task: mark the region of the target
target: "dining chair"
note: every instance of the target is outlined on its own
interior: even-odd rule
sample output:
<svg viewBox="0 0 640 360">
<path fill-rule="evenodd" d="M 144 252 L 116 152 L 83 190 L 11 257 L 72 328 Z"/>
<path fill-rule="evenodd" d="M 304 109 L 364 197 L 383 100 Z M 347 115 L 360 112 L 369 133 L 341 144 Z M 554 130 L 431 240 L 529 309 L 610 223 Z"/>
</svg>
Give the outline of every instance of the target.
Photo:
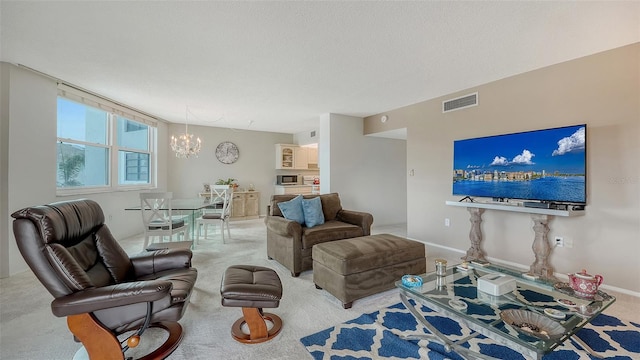
<svg viewBox="0 0 640 360">
<path fill-rule="evenodd" d="M 196 243 L 199 243 L 201 228 L 202 226 L 204 229 L 204 237 L 207 239 L 208 225 L 219 224 L 220 226 L 223 243 L 225 243 L 224 230 L 226 226 L 228 237 L 231 238 L 229 225 L 229 221 L 231 212 L 232 198 L 232 188 L 228 185 L 211 185 L 211 203 L 221 203 L 222 207 L 220 208 L 211 208 L 203 210 L 203 215 L 196 220 L 197 239 Z"/>
<path fill-rule="evenodd" d="M 149 244 L 149 238 L 156 236 L 160 238 L 160 242 L 164 242 L 164 237 L 169 235 L 169 242 L 175 234 L 182 233 L 184 241 L 189 241 L 189 235 L 188 226 L 183 216 L 173 216 L 172 204 L 173 192 L 147 192 L 145 193 L 140 193 L 140 201 L 143 220 L 145 240 L 143 248 L 146 249 Z"/>
</svg>

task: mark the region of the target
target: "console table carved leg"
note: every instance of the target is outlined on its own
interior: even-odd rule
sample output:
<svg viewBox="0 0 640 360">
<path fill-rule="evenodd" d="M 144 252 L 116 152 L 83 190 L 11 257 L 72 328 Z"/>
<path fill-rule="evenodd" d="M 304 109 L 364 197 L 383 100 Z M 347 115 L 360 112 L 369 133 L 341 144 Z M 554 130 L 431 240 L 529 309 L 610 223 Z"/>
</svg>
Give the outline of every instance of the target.
<svg viewBox="0 0 640 360">
<path fill-rule="evenodd" d="M 484 253 L 480 247 L 482 240 L 482 234 L 481 227 L 482 219 L 481 217 L 485 209 L 479 208 L 467 208 L 467 210 L 470 214 L 471 229 L 469 235 L 471 246 L 467 251 L 466 255 L 460 259 L 468 261 L 477 260 L 481 260 L 486 261 Z"/>
<path fill-rule="evenodd" d="M 556 280 L 553 274 L 554 270 L 548 260 L 551 249 L 549 244 L 547 235 L 549 231 L 548 223 L 552 215 L 544 215 L 532 214 L 531 217 L 534 223 L 533 229 L 535 234 L 534 241 L 532 247 L 535 257 L 535 261 L 530 267 L 529 274 L 538 276 L 541 278 L 551 280 Z"/>
</svg>

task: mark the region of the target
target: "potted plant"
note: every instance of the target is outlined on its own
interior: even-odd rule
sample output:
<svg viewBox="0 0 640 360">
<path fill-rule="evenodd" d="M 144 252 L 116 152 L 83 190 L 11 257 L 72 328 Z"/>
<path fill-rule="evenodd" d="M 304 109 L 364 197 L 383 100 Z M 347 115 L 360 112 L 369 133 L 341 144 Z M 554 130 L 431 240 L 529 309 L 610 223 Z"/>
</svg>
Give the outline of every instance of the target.
<svg viewBox="0 0 640 360">
<path fill-rule="evenodd" d="M 218 179 L 218 182 L 217 180 L 216 185 L 229 185 L 234 191 L 238 188 L 238 184 L 234 182 L 236 181 L 236 179 L 230 178 L 229 178 L 225 180 L 223 179 Z"/>
</svg>

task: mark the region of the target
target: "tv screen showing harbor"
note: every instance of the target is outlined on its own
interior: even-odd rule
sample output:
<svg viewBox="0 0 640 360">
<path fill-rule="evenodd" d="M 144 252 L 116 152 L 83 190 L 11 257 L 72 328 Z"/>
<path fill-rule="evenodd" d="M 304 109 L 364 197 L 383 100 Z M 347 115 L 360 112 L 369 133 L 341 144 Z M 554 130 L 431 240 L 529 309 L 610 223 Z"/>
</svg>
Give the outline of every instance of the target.
<svg viewBox="0 0 640 360">
<path fill-rule="evenodd" d="M 586 203 L 586 124 L 565 127 L 460 140 L 454 141 L 453 178 L 453 195 L 507 199 L 517 199 L 567 203 Z"/>
</svg>

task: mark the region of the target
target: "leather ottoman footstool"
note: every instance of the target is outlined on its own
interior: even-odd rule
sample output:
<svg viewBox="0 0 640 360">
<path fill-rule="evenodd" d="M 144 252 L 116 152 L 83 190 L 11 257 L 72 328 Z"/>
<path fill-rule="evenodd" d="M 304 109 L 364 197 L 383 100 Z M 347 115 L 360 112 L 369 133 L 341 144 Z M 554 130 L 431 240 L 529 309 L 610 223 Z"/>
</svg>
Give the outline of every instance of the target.
<svg viewBox="0 0 640 360">
<path fill-rule="evenodd" d="M 355 300 L 387 290 L 394 288 L 396 282 L 405 274 L 421 274 L 426 272 L 426 260 L 425 247 L 423 243 L 388 234 L 378 234 L 369 236 L 360 237 L 328 242 L 314 245 L 312 249 L 313 269 L 313 280 L 317 289 L 324 289 L 341 301 L 345 309 L 350 308 Z"/>
<path fill-rule="evenodd" d="M 222 306 L 235 307 L 242 307 L 243 316 L 233 324 L 231 332 L 234 339 L 243 343 L 259 343 L 272 339 L 281 331 L 282 321 L 277 315 L 269 313 L 263 313 L 262 308 L 277 308 L 282 295 L 282 285 L 279 277 L 276 272 L 269 268 L 249 265 L 235 265 L 226 268 L 221 284 L 221 300 Z M 241 326 L 246 323 L 250 334 L 243 333 Z M 272 328 L 268 329 L 266 321 L 272 322 Z"/>
</svg>

